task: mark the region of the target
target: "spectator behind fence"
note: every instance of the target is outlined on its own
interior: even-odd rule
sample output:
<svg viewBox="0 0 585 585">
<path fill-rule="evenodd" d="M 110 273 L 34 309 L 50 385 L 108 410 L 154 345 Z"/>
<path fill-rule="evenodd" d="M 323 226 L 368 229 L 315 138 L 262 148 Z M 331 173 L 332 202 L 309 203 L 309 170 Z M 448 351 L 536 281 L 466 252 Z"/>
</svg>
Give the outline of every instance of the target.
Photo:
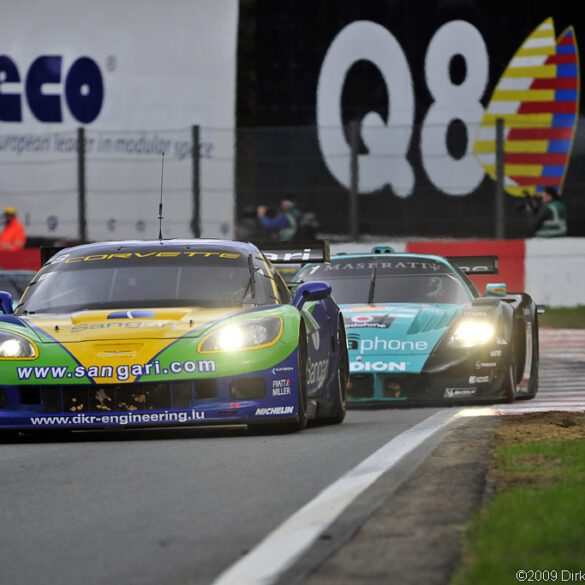
<svg viewBox="0 0 585 585">
<path fill-rule="evenodd" d="M 566 207 L 560 199 L 560 196 L 555 188 L 551 186 L 546 186 L 543 190 L 542 199 L 539 204 L 531 197 L 527 198 L 527 202 L 526 207 L 532 215 L 531 220 L 531 224 L 530 235 L 538 237 L 561 237 L 567 235 Z"/>
<path fill-rule="evenodd" d="M 298 226 L 295 205 L 293 201 L 289 199 L 283 199 L 280 204 L 280 211 L 273 217 L 268 217 L 266 205 L 257 207 L 257 215 L 260 225 L 278 240 L 284 242 L 291 241 L 295 236 Z"/>
<path fill-rule="evenodd" d="M 256 209 L 253 207 L 246 207 L 243 210 L 239 220 L 236 224 L 235 229 L 235 239 L 239 241 L 250 242 L 260 242 L 266 240 L 267 238 L 266 230 L 263 229 L 259 222 Z"/>
<path fill-rule="evenodd" d="M 16 209 L 13 207 L 5 207 L 4 214 L 5 224 L 0 236 L 0 251 L 18 251 L 23 249 L 26 243 L 26 233 L 23 226 L 16 216 Z"/>
</svg>

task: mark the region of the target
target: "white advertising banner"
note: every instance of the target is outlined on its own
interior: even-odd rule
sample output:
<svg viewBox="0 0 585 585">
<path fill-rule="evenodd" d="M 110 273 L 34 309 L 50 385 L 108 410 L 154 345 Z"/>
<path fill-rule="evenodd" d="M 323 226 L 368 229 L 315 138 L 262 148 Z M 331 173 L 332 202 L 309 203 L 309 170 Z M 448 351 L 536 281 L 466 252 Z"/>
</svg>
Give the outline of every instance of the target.
<svg viewBox="0 0 585 585">
<path fill-rule="evenodd" d="M 84 126 L 86 133 L 87 230 L 89 239 L 151 238 L 158 236 L 158 206 L 161 185 L 162 155 L 164 151 L 164 212 L 163 233 L 164 237 L 190 237 L 193 211 L 191 148 L 191 126 L 201 127 L 200 144 L 201 226 L 204 237 L 231 237 L 234 217 L 234 149 L 238 0 L 175 0 L 169 3 L 156 0 L 30 0 L 23 2 L 0 0 L 3 16 L 0 22 L 0 207 L 15 206 L 30 235 L 69 238 L 78 236 L 78 185 L 76 129 Z"/>
</svg>

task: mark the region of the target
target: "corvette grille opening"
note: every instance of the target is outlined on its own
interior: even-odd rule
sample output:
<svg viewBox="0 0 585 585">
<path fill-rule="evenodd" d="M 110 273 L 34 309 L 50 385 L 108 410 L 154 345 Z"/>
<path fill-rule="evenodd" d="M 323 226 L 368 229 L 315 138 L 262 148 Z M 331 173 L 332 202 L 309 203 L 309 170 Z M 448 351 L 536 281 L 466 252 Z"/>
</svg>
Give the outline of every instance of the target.
<svg viewBox="0 0 585 585">
<path fill-rule="evenodd" d="M 20 387 L 20 400 L 21 404 L 32 405 L 37 405 L 41 403 L 40 388 L 36 387 Z"/>
<path fill-rule="evenodd" d="M 255 399 L 263 398 L 265 396 L 266 390 L 264 379 L 260 378 L 240 378 L 242 379 L 237 379 L 231 382 L 230 387 L 230 394 L 232 398 L 236 400 Z"/>
<path fill-rule="evenodd" d="M 197 399 L 211 398 L 215 398 L 217 395 L 217 384 L 216 380 L 210 379 L 204 380 L 197 380 L 195 383 L 195 389 Z"/>
<path fill-rule="evenodd" d="M 157 383 L 105 385 L 19 387 L 21 405 L 41 405 L 43 411 L 49 413 L 102 412 L 160 410 L 166 410 L 170 408 L 190 408 L 193 398 L 193 381 L 180 381 L 173 383 Z M 204 384 L 204 389 L 212 398 L 216 394 L 214 382 L 212 392 L 209 384 Z"/>
<path fill-rule="evenodd" d="M 184 381 L 178 382 L 172 384 L 173 396 L 173 406 L 176 408 L 186 408 L 190 407 L 192 402 L 193 396 L 193 383 L 190 381 Z"/>
<path fill-rule="evenodd" d="M 350 381 L 348 385 L 348 396 L 351 398 L 372 398 L 374 394 L 374 376 L 371 374 L 350 375 Z"/>
</svg>

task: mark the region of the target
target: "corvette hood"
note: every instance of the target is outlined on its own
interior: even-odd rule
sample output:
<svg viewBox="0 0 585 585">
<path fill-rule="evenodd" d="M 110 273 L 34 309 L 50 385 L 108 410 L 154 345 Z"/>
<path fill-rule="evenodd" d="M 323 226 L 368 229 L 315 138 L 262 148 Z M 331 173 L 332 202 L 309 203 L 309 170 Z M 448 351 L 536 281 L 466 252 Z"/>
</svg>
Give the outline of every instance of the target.
<svg viewBox="0 0 585 585">
<path fill-rule="evenodd" d="M 201 335 L 211 325 L 219 320 L 242 311 L 241 306 L 231 308 L 168 308 L 121 310 L 101 310 L 83 311 L 66 315 L 44 315 L 23 317 L 20 319 L 35 330 L 44 342 L 55 342 L 68 344 L 89 341 L 137 341 L 145 339 L 174 340 L 192 332 L 193 336 Z"/>
<path fill-rule="evenodd" d="M 421 371 L 428 357 L 462 308 L 460 305 L 383 304 L 375 305 L 343 305 L 342 310 L 344 317 L 352 372 L 388 372 L 417 373 Z"/>
</svg>

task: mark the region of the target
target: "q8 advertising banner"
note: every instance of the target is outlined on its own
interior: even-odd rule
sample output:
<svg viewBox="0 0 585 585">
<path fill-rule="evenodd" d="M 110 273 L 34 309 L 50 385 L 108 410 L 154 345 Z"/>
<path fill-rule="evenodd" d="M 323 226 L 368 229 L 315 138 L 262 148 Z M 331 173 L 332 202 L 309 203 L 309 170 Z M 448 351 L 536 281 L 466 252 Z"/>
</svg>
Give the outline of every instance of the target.
<svg viewBox="0 0 585 585">
<path fill-rule="evenodd" d="M 16 207 L 29 235 L 71 239 L 79 235 L 77 128 L 85 127 L 87 235 L 89 239 L 154 238 L 158 233 L 158 208 L 164 151 L 164 210 L 163 233 L 164 237 L 190 236 L 193 212 L 192 179 L 192 125 L 200 126 L 201 225 L 204 236 L 229 236 L 233 228 L 233 172 L 235 109 L 236 53 L 238 0 L 176 0 L 171 3 L 134 0 L 67 0 L 14 2 L 0 1 L 0 205 Z"/>
<path fill-rule="evenodd" d="M 254 78 L 239 77 L 239 123 L 254 119 L 259 126 L 291 126 L 317 129 L 313 134 L 299 132 L 297 160 L 312 159 L 311 171 L 299 172 L 279 191 L 295 193 L 316 211 L 324 228 L 333 233 L 347 228 L 349 208 L 348 192 L 357 173 L 361 232 L 397 235 L 494 236 L 496 169 L 496 119 L 503 119 L 505 214 L 508 235 L 522 236 L 525 197 L 539 196 L 545 186 L 554 186 L 567 204 L 569 225 L 574 235 L 585 235 L 584 165 L 578 161 L 585 151 L 584 130 L 578 126 L 580 114 L 580 65 L 579 42 L 585 43 L 585 28 L 577 13 L 578 2 L 495 2 L 382 0 L 368 3 L 315 1 L 274 3 L 256 0 L 256 37 L 238 57 L 241 71 L 252 57 L 258 68 Z M 357 162 L 352 176 L 350 123 L 357 125 Z M 264 176 L 251 178 L 261 185 L 276 172 L 267 168 Z M 252 89 L 256 98 L 254 109 L 246 98 Z M 246 179 L 247 168 L 240 164 L 238 177 Z"/>
</svg>

